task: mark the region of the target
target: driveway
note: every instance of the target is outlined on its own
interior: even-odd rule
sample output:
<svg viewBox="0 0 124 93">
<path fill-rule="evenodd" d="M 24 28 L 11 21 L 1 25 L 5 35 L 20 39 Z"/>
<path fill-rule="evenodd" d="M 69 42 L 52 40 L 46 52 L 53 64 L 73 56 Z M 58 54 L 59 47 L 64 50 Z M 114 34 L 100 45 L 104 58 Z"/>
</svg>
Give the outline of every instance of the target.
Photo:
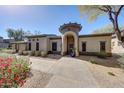
<svg viewBox="0 0 124 93">
<path fill-rule="evenodd" d="M 82 62 L 82 60 L 72 58 L 68 57 L 63 57 L 59 59 L 40 58 L 32 57 L 30 59 L 32 63 L 31 68 L 32 68 L 31 73 L 32 71 L 32 75 L 27 81 L 23 87 L 39 87 L 56 88 L 62 88 L 66 87 L 66 88 L 70 87 L 74 88 L 83 87 L 99 87 L 99 86 L 92 74 L 89 68 L 89 67 L 86 62 Z"/>
</svg>

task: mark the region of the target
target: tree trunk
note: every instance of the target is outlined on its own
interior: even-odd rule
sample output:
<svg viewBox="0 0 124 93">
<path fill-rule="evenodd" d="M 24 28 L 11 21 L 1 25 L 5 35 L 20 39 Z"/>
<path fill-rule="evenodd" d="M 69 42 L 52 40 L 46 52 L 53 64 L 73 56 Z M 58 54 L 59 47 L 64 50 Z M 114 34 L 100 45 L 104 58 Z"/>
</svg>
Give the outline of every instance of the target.
<svg viewBox="0 0 124 93">
<path fill-rule="evenodd" d="M 118 16 L 115 15 L 114 22 L 114 27 L 115 33 L 119 41 L 121 41 L 121 32 L 118 25 Z"/>
</svg>

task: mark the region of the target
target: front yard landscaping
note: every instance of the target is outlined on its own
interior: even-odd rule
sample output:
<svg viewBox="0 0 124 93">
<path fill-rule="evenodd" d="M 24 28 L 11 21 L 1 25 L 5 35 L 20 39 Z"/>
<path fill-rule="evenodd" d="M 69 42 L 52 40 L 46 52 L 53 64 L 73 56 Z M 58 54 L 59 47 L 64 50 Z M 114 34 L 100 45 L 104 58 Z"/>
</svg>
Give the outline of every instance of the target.
<svg viewBox="0 0 124 93">
<path fill-rule="evenodd" d="M 0 87 L 3 88 L 9 88 L 16 87 L 20 87 L 26 82 L 26 78 L 28 77 L 30 70 L 30 65 L 29 60 L 30 59 L 21 57 L 17 58 L 16 56 L 8 54 L 2 53 L 0 53 Z"/>
<path fill-rule="evenodd" d="M 124 78 L 124 73 L 122 69 L 120 69 L 120 64 L 121 62 L 123 68 L 123 55 L 119 56 L 112 57 L 100 58 L 96 56 L 84 56 L 82 55 L 78 57 L 73 58 L 69 56 L 70 57 L 66 56 L 64 57 L 57 55 L 48 55 L 48 56 L 44 58 L 44 57 L 27 56 L 14 54 L 0 53 L 0 87 L 4 88 L 9 87 L 9 88 L 14 87 L 31 88 L 56 87 L 108 87 L 124 87 L 124 81 L 123 76 Z M 31 60 L 32 64 L 30 65 L 29 59 Z M 87 83 L 88 81 L 89 83 L 89 84 Z M 29 76 L 30 74 L 30 78 Z M 90 76 L 90 80 L 89 78 Z"/>
</svg>

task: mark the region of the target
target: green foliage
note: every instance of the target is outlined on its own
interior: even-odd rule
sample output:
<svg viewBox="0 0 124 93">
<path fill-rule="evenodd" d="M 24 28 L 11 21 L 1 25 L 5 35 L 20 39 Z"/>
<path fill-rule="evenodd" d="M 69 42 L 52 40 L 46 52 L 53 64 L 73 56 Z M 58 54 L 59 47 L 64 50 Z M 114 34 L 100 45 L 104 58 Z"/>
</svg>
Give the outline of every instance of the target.
<svg viewBox="0 0 124 93">
<path fill-rule="evenodd" d="M 106 16 L 107 15 L 108 17 L 108 12 L 106 12 L 107 8 L 105 7 L 109 7 L 110 9 L 110 6 L 112 10 L 110 11 L 115 12 L 117 12 L 119 10 L 120 6 L 121 5 L 80 5 L 79 8 L 81 16 L 81 17 L 85 17 L 85 16 L 89 18 L 87 19 L 91 22 L 95 21 L 98 17 L 102 16 Z"/>
<path fill-rule="evenodd" d="M 121 57 L 118 59 L 120 67 L 123 69 L 124 69 L 124 54 L 120 54 L 122 55 L 118 55 Z"/>
<path fill-rule="evenodd" d="M 0 48 L 0 52 L 5 53 L 12 53 L 13 50 L 9 48 Z"/>
<path fill-rule="evenodd" d="M 7 31 L 9 39 L 10 38 L 14 38 L 16 41 L 20 41 L 24 39 L 25 31 L 24 33 L 23 29 L 15 29 L 9 28 L 5 31 Z"/>
<path fill-rule="evenodd" d="M 41 52 L 39 51 L 35 51 L 35 56 L 40 56 L 41 54 Z"/>
<path fill-rule="evenodd" d="M 117 76 L 112 72 L 108 72 L 108 74 L 112 76 Z"/>
<path fill-rule="evenodd" d="M 91 63 L 94 64 L 99 64 L 94 60 L 90 60 Z"/>
<path fill-rule="evenodd" d="M 106 14 L 104 12 L 99 10 L 100 6 L 101 7 L 103 6 L 93 5 L 84 5 L 86 6 L 80 5 L 82 6 L 79 6 L 81 17 L 87 17 L 88 21 L 91 22 L 95 21 L 99 16 L 102 16 Z"/>
<path fill-rule="evenodd" d="M 35 55 L 35 51 L 28 51 L 28 55 L 30 56 L 34 56 Z"/>
<path fill-rule="evenodd" d="M 108 55 L 104 52 L 101 52 L 96 54 L 97 56 L 97 57 L 106 59 Z"/>
</svg>

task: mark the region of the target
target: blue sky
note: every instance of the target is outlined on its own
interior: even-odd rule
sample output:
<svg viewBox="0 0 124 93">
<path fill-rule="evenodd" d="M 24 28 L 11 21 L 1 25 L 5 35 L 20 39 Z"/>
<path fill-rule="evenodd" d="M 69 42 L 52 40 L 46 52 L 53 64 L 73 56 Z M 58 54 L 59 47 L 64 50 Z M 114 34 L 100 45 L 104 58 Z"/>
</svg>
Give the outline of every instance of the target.
<svg viewBox="0 0 124 93">
<path fill-rule="evenodd" d="M 8 38 L 7 36 L 6 29 L 8 28 L 12 28 L 16 29 L 21 28 L 25 30 L 25 31 L 29 30 L 32 32 L 36 31 L 35 30 L 39 31 L 43 34 L 54 34 L 61 35 L 61 34 L 58 29 L 60 25 L 64 24 L 65 23 L 72 22 L 76 22 L 81 24 L 83 28 L 82 29 L 80 32 L 80 34 L 89 34 L 93 31 L 111 23 L 107 17 L 108 16 L 100 17 L 97 21 L 90 23 L 88 22 L 86 18 L 80 18 L 80 13 L 78 7 L 79 6 L 70 6 L 72 5 L 64 6 L 56 6 L 52 5 L 47 6 L 43 5 L 39 6 L 37 5 L 31 6 L 32 5 L 28 6 L 0 6 L 0 36 L 3 36 L 4 38 Z M 119 18 L 119 23 L 123 25 L 124 23 L 124 15 Z"/>
</svg>

